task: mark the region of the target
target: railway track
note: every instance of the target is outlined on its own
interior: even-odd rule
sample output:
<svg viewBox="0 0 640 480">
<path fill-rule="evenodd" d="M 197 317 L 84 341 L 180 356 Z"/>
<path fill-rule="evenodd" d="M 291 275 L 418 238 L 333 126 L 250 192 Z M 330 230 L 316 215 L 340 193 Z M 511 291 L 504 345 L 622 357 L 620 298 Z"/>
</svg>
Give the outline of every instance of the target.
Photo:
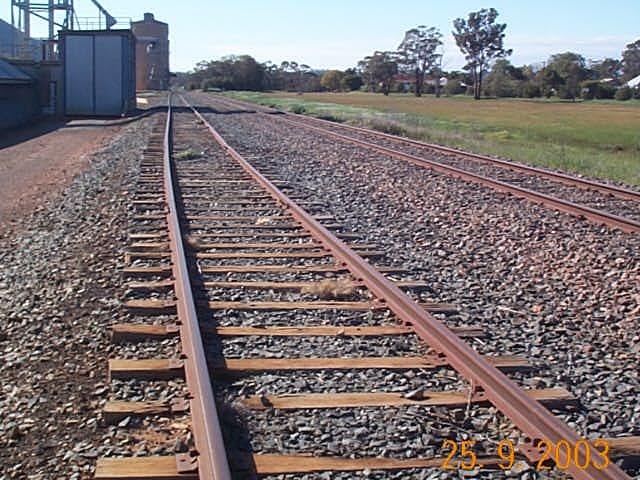
<svg viewBox="0 0 640 480">
<path fill-rule="evenodd" d="M 640 233 L 640 193 L 631 189 L 593 181 L 561 173 L 427 143 L 362 128 L 298 114 L 285 113 L 247 103 L 216 96 L 215 103 L 224 106 L 231 111 L 241 109 L 267 114 L 282 113 L 276 117 L 294 127 L 304 128 L 317 133 L 373 150 L 386 155 L 475 183 L 537 203 L 569 214 L 631 233 Z"/>
<path fill-rule="evenodd" d="M 523 390 L 517 383 L 530 367 L 525 358 L 515 356 L 480 356 L 465 342 L 484 333 L 472 325 L 448 329 L 445 316 L 455 314 L 456 306 L 427 300 L 419 292 L 426 286 L 407 277 L 403 269 L 388 263 L 376 246 L 364 244 L 323 211 L 323 204 L 311 203 L 291 192 L 275 171 L 259 172 L 224 141 L 196 109 L 186 108 L 183 100 L 158 123 L 148 146 L 134 202 L 132 243 L 125 275 L 133 277 L 126 304 L 132 322 L 113 326 L 113 342 L 167 342 L 168 358 L 113 358 L 109 364 L 111 380 L 179 381 L 165 398 L 111 401 L 105 405 L 105 421 L 127 428 L 132 417 L 189 424 L 187 435 L 173 454 L 98 459 L 96 479 L 179 478 L 245 478 L 291 475 L 296 479 L 325 472 L 363 472 L 371 478 L 420 478 L 465 470 L 479 478 L 493 478 L 504 470 L 531 469 L 583 479 L 631 478 L 613 462 L 639 456 L 640 439 L 634 436 L 586 441 L 546 408 L 575 408 L 575 399 L 563 388 Z"/>
</svg>

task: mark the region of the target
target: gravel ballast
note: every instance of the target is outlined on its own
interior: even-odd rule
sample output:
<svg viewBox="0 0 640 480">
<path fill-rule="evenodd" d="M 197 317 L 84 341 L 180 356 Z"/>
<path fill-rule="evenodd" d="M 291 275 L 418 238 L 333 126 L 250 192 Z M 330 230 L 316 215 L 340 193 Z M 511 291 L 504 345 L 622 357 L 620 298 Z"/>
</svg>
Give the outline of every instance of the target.
<svg viewBox="0 0 640 480">
<path fill-rule="evenodd" d="M 635 220 L 640 220 L 640 202 L 633 200 L 620 198 L 610 194 L 598 192 L 594 190 L 575 187 L 535 175 L 507 169 L 496 165 L 454 155 L 448 155 L 440 153 L 418 146 L 382 137 L 374 133 L 355 131 L 337 123 L 314 122 L 311 117 L 294 117 L 294 121 L 301 122 L 353 138 L 366 141 L 384 147 L 421 158 L 425 157 L 438 163 L 451 166 L 462 170 L 548 195 Z M 631 188 L 627 185 L 622 185 L 623 188 Z"/>
<path fill-rule="evenodd" d="M 242 373 L 229 380 L 219 379 L 214 382 L 228 451 L 252 451 L 256 453 L 297 453 L 323 455 L 346 455 L 358 457 L 376 455 L 403 458 L 407 456 L 431 456 L 441 446 L 443 438 L 465 435 L 478 441 L 479 452 L 491 452 L 496 439 L 518 434 L 490 408 L 471 406 L 466 409 L 421 409 L 422 415 L 395 408 L 306 410 L 280 411 L 271 408 L 255 411 L 243 407 L 243 398 L 250 394 L 265 396 L 314 391 L 323 392 L 406 390 L 397 387 L 420 389 L 429 386 L 436 390 L 463 389 L 466 385 L 452 372 L 441 369 L 429 372 L 407 370 L 396 372 L 374 369 L 364 371 L 348 370 L 338 373 L 323 369 L 313 372 Z M 364 353 L 405 354 L 410 350 L 419 350 L 417 344 L 394 344 L 393 340 L 316 339 L 303 341 L 295 338 L 220 339 L 208 336 L 205 341 L 210 360 L 215 361 L 223 351 L 227 356 L 279 357 L 283 354 L 293 357 L 356 355 L 358 349 Z M 218 310 L 202 318 L 208 328 L 221 324 L 266 326 L 275 324 L 290 325 L 313 324 L 325 316 L 337 316 L 337 312 L 328 312 L 321 316 L 301 314 L 295 311 L 275 312 Z M 323 195 L 325 186 L 303 185 L 295 179 L 293 169 L 289 171 L 274 161 L 274 168 L 290 182 L 287 190 L 299 198 L 327 204 L 329 208 L 318 208 L 318 214 L 335 213 L 334 206 Z M 231 163 L 210 147 L 205 157 L 177 169 L 179 174 L 201 175 L 204 183 L 210 172 L 225 171 Z M 436 468 L 410 472 L 373 474 L 375 478 L 452 478 L 449 473 L 442 477 L 443 472 Z M 184 150 L 189 144 L 190 134 L 197 137 L 197 129 L 181 125 L 175 129 L 181 141 L 175 144 Z M 214 186 L 216 176 L 211 175 L 212 183 L 207 186 L 208 194 L 221 199 L 228 188 Z M 323 478 L 350 478 L 373 475 L 371 472 L 321 474 Z M 348 221 L 345 231 L 374 233 L 372 226 L 364 227 Z M 217 222 L 202 221 L 196 230 L 200 232 L 215 232 Z M 200 269 L 225 263 L 221 260 L 201 259 L 198 263 Z M 473 478 L 501 478 L 505 475 L 473 471 Z M 274 259 L 246 262 L 234 258 L 233 264 L 271 264 Z M 254 292 L 236 293 L 244 301 L 262 297 Z M 407 255 L 400 261 L 415 274 L 424 275 L 415 265 L 406 262 Z M 530 381 L 535 388 L 546 381 L 523 376 L 521 382 Z M 223 300 L 222 291 L 208 291 L 209 299 Z M 193 208 L 186 202 L 186 214 L 203 214 L 203 210 Z M 316 474 L 287 476 L 286 478 L 320 478 Z M 232 124 L 234 136 L 241 136 L 246 132 Z M 277 152 L 284 162 L 287 158 L 283 147 Z M 226 125 L 235 122 L 231 115 L 225 115 Z M 500 354 L 509 353 L 509 348 L 496 348 Z M 186 186 L 182 193 L 188 195 L 195 193 Z M 251 153 L 252 161 L 260 161 L 260 156 Z M 429 296 L 437 295 L 437 289 L 430 289 Z M 450 423 L 458 424 L 452 431 Z M 554 378 L 548 382 L 554 387 Z M 338 221 L 344 217 L 335 215 Z"/>
<path fill-rule="evenodd" d="M 388 254 L 379 263 L 406 267 L 402 278 L 425 281 L 430 287 L 415 298 L 457 304 L 460 314 L 440 317 L 447 325 L 481 326 L 488 337 L 468 340 L 482 354 L 524 354 L 537 370 L 509 375 L 527 388 L 566 387 L 583 402 L 580 408 L 553 411 L 583 435 L 594 436 L 640 435 L 639 377 L 640 274 L 639 239 L 581 221 L 358 148 L 287 127 L 276 120 L 245 114 L 208 115 L 233 146 L 249 156 L 258 168 L 267 167 L 287 182 L 286 192 L 314 203 L 318 214 L 328 214 Z M 122 400 L 170 400 L 185 393 L 184 381 L 107 380 L 106 358 L 178 357 L 180 349 L 177 339 L 114 346 L 108 342 L 108 326 L 116 322 L 142 321 L 123 310 L 122 300 L 140 296 L 124 287 L 121 275 L 133 211 L 130 204 L 142 151 L 154 119 L 145 119 L 128 125 L 119 137 L 93 158 L 89 169 L 66 190 L 61 203 L 50 202 L 0 241 L 0 348 L 2 352 L 0 410 L 6 413 L 0 430 L 2 479 L 90 479 L 96 457 L 126 455 L 167 455 L 186 451 L 193 442 L 187 416 L 126 418 L 114 426 L 104 426 L 100 412 L 107 398 Z M 216 380 L 215 388 L 229 449 L 271 453 L 309 453 L 321 455 L 410 457 L 436 455 L 444 438 L 476 438 L 478 454 L 495 452 L 495 438 L 518 437 L 508 422 L 491 407 L 471 405 L 466 408 L 416 407 L 279 411 L 275 409 L 247 410 L 240 400 L 249 395 L 320 392 L 441 390 L 462 389 L 466 384 L 448 368 L 435 369 L 315 371 L 300 373 L 266 372 Z M 343 338 L 217 338 L 205 337 L 210 361 L 220 357 L 292 357 L 420 354 L 421 348 L 415 337 Z M 205 325 L 331 325 L 392 323 L 393 319 L 381 312 L 271 312 L 218 310 L 201 319 Z M 268 477 L 293 479 L 402 478 L 564 478 L 561 474 L 445 472 L 435 468 L 412 471 L 333 473 Z M 220 155 L 205 141 L 194 146 L 202 158 Z M 234 264 L 281 264 L 280 259 L 259 260 L 233 259 Z M 269 299 L 301 299 L 297 293 L 270 292 Z M 202 268 L 227 263 L 204 258 L 197 264 Z M 242 300 L 261 298 L 257 293 L 234 292 Z M 178 147 L 192 139 L 178 129 Z M 176 319 L 167 315 L 146 322 L 169 323 Z M 210 290 L 209 300 L 220 300 L 222 291 Z M 357 291 L 353 299 L 367 299 L 366 292 Z M 306 260 L 298 263 L 320 265 L 324 260 Z M 161 263 L 135 260 L 136 265 Z M 154 299 L 171 295 L 152 293 Z"/>
<path fill-rule="evenodd" d="M 287 191 L 328 206 L 322 213 L 330 213 L 350 231 L 362 233 L 364 242 L 377 244 L 395 263 L 410 269 L 415 278 L 427 282 L 437 300 L 458 305 L 462 314 L 445 322 L 484 327 L 488 339 L 470 342 L 482 353 L 522 353 L 538 368 L 533 375 L 518 380 L 528 387 L 565 387 L 579 399 L 583 408 L 558 414 L 581 434 L 590 437 L 640 435 L 640 386 L 638 357 L 640 353 L 640 241 L 637 236 L 624 234 L 420 168 L 362 149 L 279 123 L 276 116 L 263 117 L 253 114 L 210 115 L 206 116 L 234 148 L 249 158 L 258 169 L 270 169 L 289 182 Z"/>
<path fill-rule="evenodd" d="M 120 303 L 123 292 L 120 275 L 127 238 L 128 193 L 134 186 L 141 153 L 150 130 L 151 120 L 147 118 L 130 123 L 102 150 L 90 158 L 89 165 L 60 196 L 43 202 L 37 212 L 14 226 L 14 230 L 4 232 L 0 241 L 0 370 L 2 421 L 0 425 L 0 479 L 71 479 L 90 478 L 95 460 L 101 454 L 100 409 L 109 392 L 106 360 L 111 348 L 108 339 L 108 326 L 124 315 Z"/>
</svg>

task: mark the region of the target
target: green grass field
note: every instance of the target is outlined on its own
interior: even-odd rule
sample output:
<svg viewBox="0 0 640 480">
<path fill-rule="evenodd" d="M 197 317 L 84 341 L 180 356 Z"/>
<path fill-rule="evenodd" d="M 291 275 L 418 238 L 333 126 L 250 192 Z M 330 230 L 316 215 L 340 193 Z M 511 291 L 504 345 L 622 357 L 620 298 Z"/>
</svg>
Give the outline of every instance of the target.
<svg viewBox="0 0 640 480">
<path fill-rule="evenodd" d="M 288 110 L 337 120 L 480 153 L 505 157 L 524 162 L 622 182 L 632 185 L 640 185 L 640 101 L 617 102 L 613 101 L 563 102 L 542 100 L 490 99 L 477 101 L 465 96 L 436 98 L 431 95 L 420 98 L 399 94 L 387 96 L 360 92 L 344 93 L 307 93 L 301 96 L 294 93 L 273 93 L 229 92 L 232 97 Z"/>
</svg>

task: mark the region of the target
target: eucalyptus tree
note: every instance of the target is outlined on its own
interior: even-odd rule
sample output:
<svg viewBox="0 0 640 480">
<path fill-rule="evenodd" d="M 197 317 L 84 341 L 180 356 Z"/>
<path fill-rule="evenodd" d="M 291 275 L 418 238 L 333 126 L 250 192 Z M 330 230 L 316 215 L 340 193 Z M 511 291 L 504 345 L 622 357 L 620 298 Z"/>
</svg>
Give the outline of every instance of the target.
<svg viewBox="0 0 640 480">
<path fill-rule="evenodd" d="M 265 82 L 265 88 L 269 90 L 274 90 L 283 89 L 282 84 L 282 77 L 279 66 L 270 61 L 266 61 L 268 62 L 263 63 Z"/>
<path fill-rule="evenodd" d="M 342 86 L 342 81 L 345 75 L 344 72 L 335 69 L 327 71 L 323 74 L 320 80 L 320 85 L 327 90 L 332 91 L 340 91 Z"/>
<path fill-rule="evenodd" d="M 341 81 L 341 86 L 343 90 L 349 91 L 358 90 L 364 83 L 362 78 L 359 74 L 355 68 L 349 68 L 344 72 L 344 76 Z"/>
<path fill-rule="evenodd" d="M 636 76 L 640 75 L 640 38 L 634 42 L 627 45 L 622 55 L 622 62 L 624 74 L 624 80 L 628 81 Z"/>
<path fill-rule="evenodd" d="M 280 70 L 283 77 L 283 86 L 284 90 L 289 90 L 290 88 L 299 92 L 297 93 L 302 93 L 304 84 L 304 79 L 305 75 L 311 73 L 311 68 L 305 64 L 300 64 L 295 61 L 285 61 L 287 60 L 281 62 L 280 66 Z"/>
<path fill-rule="evenodd" d="M 512 50 L 506 50 L 503 45 L 505 34 L 506 24 L 495 23 L 499 13 L 493 8 L 470 12 L 467 20 L 458 17 L 453 23 L 455 31 L 452 32 L 457 45 L 465 56 L 467 63 L 464 68 L 471 72 L 474 85 L 474 98 L 479 100 L 482 90 L 483 72 L 488 71 L 494 59 L 501 58 L 511 55 Z"/>
<path fill-rule="evenodd" d="M 522 69 L 514 66 L 506 59 L 499 59 L 494 64 L 491 71 L 487 77 L 485 83 L 485 93 L 497 97 L 513 97 L 518 96 L 521 84 L 526 78 Z"/>
<path fill-rule="evenodd" d="M 305 64 L 299 64 L 296 69 L 297 77 L 297 86 L 298 94 L 302 94 L 305 89 L 305 77 L 313 73 L 311 67 Z"/>
<path fill-rule="evenodd" d="M 398 64 L 395 52 L 385 52 L 377 51 L 372 55 L 366 57 L 358 63 L 358 67 L 368 84 L 370 91 L 375 91 L 375 86 L 380 85 L 383 95 L 388 95 L 391 89 L 393 82 L 393 78 L 398 71 Z"/>
<path fill-rule="evenodd" d="M 588 78 L 589 72 L 586 67 L 586 61 L 584 57 L 574 52 L 565 52 L 550 56 L 544 71 L 543 77 L 548 86 L 554 88 L 560 98 L 575 100 L 580 94 L 581 88 L 580 83 Z"/>
<path fill-rule="evenodd" d="M 415 74 L 415 94 L 418 98 L 422 95 L 425 78 L 425 76 L 432 73 L 439 65 L 439 61 L 442 55 L 437 51 L 442 44 L 441 39 L 442 35 L 438 29 L 434 27 L 418 26 L 407 31 L 402 42 L 398 48 L 398 60 L 401 67 L 407 71 Z M 439 73 L 437 76 L 437 82 L 439 82 Z"/>
<path fill-rule="evenodd" d="M 589 67 L 598 80 L 612 79 L 617 82 L 621 78 L 623 71 L 623 66 L 620 60 L 612 58 L 605 58 L 601 60 L 592 61 Z"/>
</svg>

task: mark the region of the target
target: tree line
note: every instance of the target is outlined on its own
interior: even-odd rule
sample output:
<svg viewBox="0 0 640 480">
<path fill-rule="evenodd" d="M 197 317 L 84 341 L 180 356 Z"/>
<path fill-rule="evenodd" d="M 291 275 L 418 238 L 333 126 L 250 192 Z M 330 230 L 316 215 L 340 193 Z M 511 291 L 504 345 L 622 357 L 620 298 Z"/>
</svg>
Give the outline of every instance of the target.
<svg viewBox="0 0 640 480">
<path fill-rule="evenodd" d="M 545 62 L 535 65 L 513 66 L 508 59 L 513 50 L 503 48 L 507 25 L 497 22 L 498 12 L 493 7 L 469 13 L 467 17 L 453 20 L 453 36 L 466 61 L 462 71 L 443 71 L 442 33 L 436 28 L 423 25 L 408 30 L 395 50 L 377 51 L 361 60 L 355 67 L 342 71 L 338 70 L 320 71 L 296 61 L 283 61 L 278 65 L 270 62 L 259 63 L 249 55 L 223 57 L 218 60 L 199 62 L 193 71 L 178 76 L 178 83 L 186 88 L 233 90 L 278 90 L 303 92 L 316 91 L 349 91 L 362 89 L 387 95 L 392 92 L 405 92 L 420 96 L 426 93 L 439 95 L 471 94 L 477 99 L 483 97 L 522 97 L 526 98 L 558 96 L 563 99 L 615 98 L 623 101 L 633 97 L 640 98 L 640 88 L 625 87 L 624 83 L 640 74 L 640 39 L 627 45 L 620 59 L 608 58 L 596 61 L 588 61 L 579 53 L 567 52 L 551 55 Z"/>
</svg>

